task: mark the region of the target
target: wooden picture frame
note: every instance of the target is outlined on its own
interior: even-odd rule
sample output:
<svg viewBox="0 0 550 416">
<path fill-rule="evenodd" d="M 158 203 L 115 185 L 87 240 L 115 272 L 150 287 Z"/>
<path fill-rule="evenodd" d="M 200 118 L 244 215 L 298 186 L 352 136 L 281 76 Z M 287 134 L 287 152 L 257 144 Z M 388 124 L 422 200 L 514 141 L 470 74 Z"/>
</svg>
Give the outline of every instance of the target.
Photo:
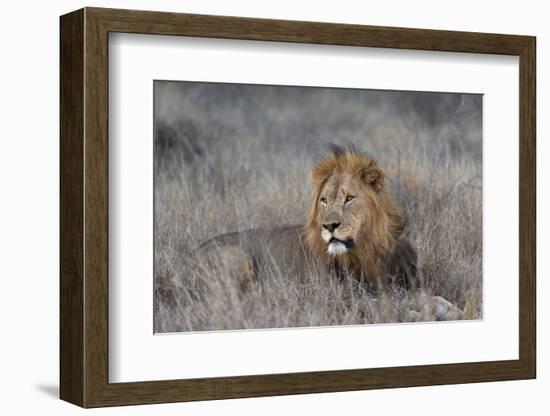
<svg viewBox="0 0 550 416">
<path fill-rule="evenodd" d="M 60 395 L 62 399 L 83 407 L 92 407 L 327 392 L 536 378 L 536 193 L 535 106 L 536 41 L 534 37 L 521 36 L 336 24 L 92 8 L 86 8 L 62 16 L 60 20 L 61 111 L 60 198 Z M 515 360 L 298 373 L 123 383 L 109 383 L 108 372 L 108 67 L 108 36 L 110 32 L 287 42 L 509 55 L 519 56 L 520 181 L 519 324 L 519 359 Z"/>
</svg>

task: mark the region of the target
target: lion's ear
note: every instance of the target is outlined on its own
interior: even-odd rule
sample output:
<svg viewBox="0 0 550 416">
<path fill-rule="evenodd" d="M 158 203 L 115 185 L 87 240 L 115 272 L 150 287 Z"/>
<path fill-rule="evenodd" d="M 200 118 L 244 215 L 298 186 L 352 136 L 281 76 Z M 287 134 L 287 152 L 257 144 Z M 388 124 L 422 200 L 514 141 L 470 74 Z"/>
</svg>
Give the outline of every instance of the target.
<svg viewBox="0 0 550 416">
<path fill-rule="evenodd" d="M 372 186 L 377 192 L 381 190 L 383 186 L 384 180 L 384 170 L 377 166 L 370 166 L 362 171 L 361 172 L 361 176 L 364 181 L 368 184 Z"/>
</svg>

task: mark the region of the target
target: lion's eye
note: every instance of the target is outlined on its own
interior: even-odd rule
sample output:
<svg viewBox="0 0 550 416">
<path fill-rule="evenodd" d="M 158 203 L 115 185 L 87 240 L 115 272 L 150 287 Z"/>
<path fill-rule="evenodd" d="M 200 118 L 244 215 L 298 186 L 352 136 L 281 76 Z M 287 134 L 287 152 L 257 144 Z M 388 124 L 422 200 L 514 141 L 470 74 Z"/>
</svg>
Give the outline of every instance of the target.
<svg viewBox="0 0 550 416">
<path fill-rule="evenodd" d="M 321 204 L 326 205 L 327 201 L 328 200 L 324 197 L 320 198 L 320 200 Z"/>
<path fill-rule="evenodd" d="M 345 203 L 348 203 L 355 199 L 355 196 L 349 195 L 347 195 L 345 201 Z"/>
</svg>

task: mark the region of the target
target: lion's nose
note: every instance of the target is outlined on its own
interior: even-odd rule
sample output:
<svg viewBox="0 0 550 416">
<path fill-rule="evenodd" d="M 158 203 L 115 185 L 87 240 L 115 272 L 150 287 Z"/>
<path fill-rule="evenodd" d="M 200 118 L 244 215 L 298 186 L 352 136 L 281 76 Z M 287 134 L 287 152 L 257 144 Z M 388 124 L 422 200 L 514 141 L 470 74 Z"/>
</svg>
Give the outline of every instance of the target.
<svg viewBox="0 0 550 416">
<path fill-rule="evenodd" d="M 326 224 L 321 225 L 330 232 L 334 232 L 334 230 L 340 226 L 340 223 L 330 223 Z"/>
</svg>

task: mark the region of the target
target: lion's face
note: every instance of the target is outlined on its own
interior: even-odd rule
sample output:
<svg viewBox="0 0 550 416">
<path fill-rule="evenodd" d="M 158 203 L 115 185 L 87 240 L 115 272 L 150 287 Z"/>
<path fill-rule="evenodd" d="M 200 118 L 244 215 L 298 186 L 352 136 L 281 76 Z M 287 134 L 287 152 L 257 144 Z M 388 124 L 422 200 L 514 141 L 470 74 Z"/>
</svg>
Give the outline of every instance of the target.
<svg viewBox="0 0 550 416">
<path fill-rule="evenodd" d="M 365 269 L 371 274 L 375 274 L 378 260 L 386 254 L 392 243 L 402 232 L 403 222 L 399 211 L 384 188 L 384 172 L 369 155 L 336 147 L 332 154 L 317 163 L 311 174 L 313 189 L 313 198 L 305 230 L 306 241 L 311 253 L 327 261 L 338 260 L 338 264 Z"/>
<path fill-rule="evenodd" d="M 317 222 L 321 238 L 326 245 L 327 253 L 332 256 L 339 256 L 344 255 L 354 248 L 355 243 L 360 239 L 365 237 L 364 234 L 372 218 L 376 205 L 377 194 L 381 188 L 383 180 L 383 173 L 380 168 L 372 166 L 368 169 L 356 171 L 349 169 L 341 171 L 334 171 L 319 188 L 317 206 Z"/>
<path fill-rule="evenodd" d="M 319 230 L 322 240 L 326 243 L 328 254 L 336 256 L 346 254 L 353 246 L 363 225 L 367 220 L 367 214 L 369 210 L 369 199 L 368 190 L 364 189 L 358 177 L 348 172 L 341 174 L 334 174 L 323 185 L 319 194 L 319 203 L 318 218 Z"/>
</svg>

